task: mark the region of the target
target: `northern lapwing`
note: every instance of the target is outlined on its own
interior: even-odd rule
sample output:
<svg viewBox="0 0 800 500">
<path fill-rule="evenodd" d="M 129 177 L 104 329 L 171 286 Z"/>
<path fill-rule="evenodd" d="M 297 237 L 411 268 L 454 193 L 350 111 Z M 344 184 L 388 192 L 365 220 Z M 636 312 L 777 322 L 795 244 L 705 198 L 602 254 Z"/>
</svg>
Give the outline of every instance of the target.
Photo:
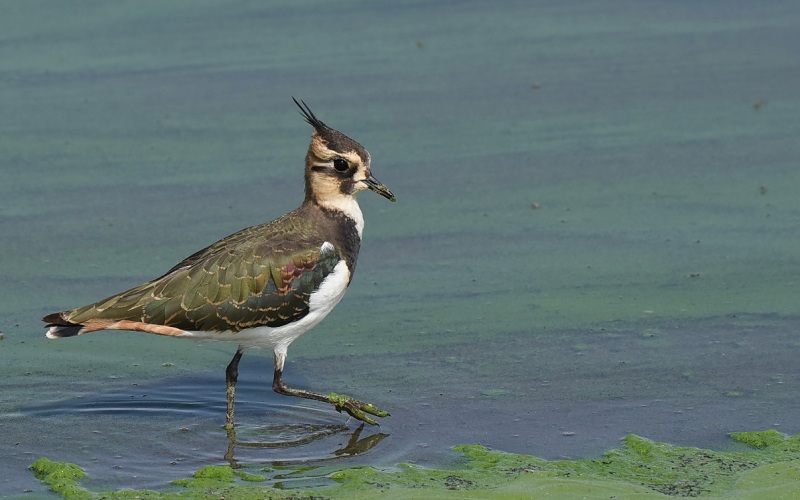
<svg viewBox="0 0 800 500">
<path fill-rule="evenodd" d="M 318 119 L 306 104 L 293 98 L 303 117 L 314 128 L 305 162 L 305 198 L 299 207 L 272 221 L 243 229 L 191 255 L 154 280 L 89 305 L 47 315 L 42 319 L 49 327 L 46 336 L 50 338 L 68 337 L 101 330 L 128 330 L 192 339 L 235 342 L 239 346 L 226 370 L 227 400 L 225 429 L 234 429 L 234 402 L 239 362 L 246 348 L 272 349 L 274 356 L 273 390 L 281 394 L 326 402 L 357 419 L 372 424 L 378 423 L 370 416 L 385 417 L 388 413 L 347 396 L 334 393 L 325 395 L 288 387 L 282 377 L 289 345 L 321 321 L 340 301 L 353 278 L 365 223 L 355 196 L 367 188 L 394 202 L 396 197 L 371 175 L 371 155 L 363 146 Z"/>
</svg>

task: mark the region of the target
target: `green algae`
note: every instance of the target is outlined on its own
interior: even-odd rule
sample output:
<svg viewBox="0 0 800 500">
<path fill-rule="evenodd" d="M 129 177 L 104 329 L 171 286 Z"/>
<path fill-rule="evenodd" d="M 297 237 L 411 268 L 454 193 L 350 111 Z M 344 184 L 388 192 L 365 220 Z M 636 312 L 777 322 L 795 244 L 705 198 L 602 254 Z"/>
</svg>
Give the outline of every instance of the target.
<svg viewBox="0 0 800 500">
<path fill-rule="evenodd" d="M 232 467 L 222 466 L 206 466 L 197 471 L 193 476 L 194 479 L 204 480 L 208 480 L 215 482 L 229 483 L 234 481 L 234 475 Z M 188 485 L 190 480 L 176 480 L 174 484 Z"/>
<path fill-rule="evenodd" d="M 35 476 L 49 486 L 52 491 L 59 494 L 64 498 L 73 499 L 92 498 L 90 493 L 78 486 L 77 480 L 85 477 L 85 472 L 78 466 L 73 464 L 61 462 L 54 462 L 42 457 L 34 462 L 30 467 Z"/>
<path fill-rule="evenodd" d="M 260 474 L 253 474 L 242 471 L 236 471 L 235 473 L 237 477 L 244 481 L 254 482 L 258 482 L 265 481 L 266 477 Z"/>
<path fill-rule="evenodd" d="M 163 492 L 125 490 L 117 492 L 94 493 L 80 486 L 78 481 L 86 476 L 83 470 L 75 464 L 38 459 L 31 467 L 37 477 L 65 499 L 124 498 L 218 498 L 239 499 L 262 498 L 403 498 L 423 496 L 427 498 L 517 498 L 522 495 L 602 496 L 627 499 L 664 497 L 791 498 L 800 494 L 800 434 L 789 437 L 772 430 L 756 432 L 732 433 L 733 439 L 749 445 L 752 451 L 722 452 L 656 442 L 634 435 L 625 437 L 620 448 L 593 459 L 549 461 L 533 456 L 492 450 L 480 445 L 462 445 L 455 448 L 463 457 L 458 467 L 435 469 L 404 462 L 392 468 L 364 466 L 333 470 L 299 467 L 297 473 L 326 474 L 332 485 L 314 488 L 291 488 L 264 475 L 224 466 L 206 466 L 189 478 L 172 481 L 182 490 Z M 282 467 L 281 478 L 293 473 Z M 259 472 L 270 472 L 269 467 Z"/>
<path fill-rule="evenodd" d="M 739 442 L 758 449 L 762 449 L 774 444 L 782 442 L 786 439 L 785 435 L 773 429 L 768 429 L 770 430 L 751 432 L 734 432 L 730 434 L 730 437 Z"/>
</svg>

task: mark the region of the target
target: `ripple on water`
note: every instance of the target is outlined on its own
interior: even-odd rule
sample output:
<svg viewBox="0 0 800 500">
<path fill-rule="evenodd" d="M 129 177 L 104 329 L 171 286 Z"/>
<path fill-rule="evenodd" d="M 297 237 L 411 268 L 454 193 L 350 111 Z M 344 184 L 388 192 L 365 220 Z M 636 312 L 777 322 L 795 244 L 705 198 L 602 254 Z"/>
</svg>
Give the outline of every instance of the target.
<svg viewBox="0 0 800 500">
<path fill-rule="evenodd" d="M 135 386 L 123 390 L 84 396 L 26 409 L 5 423 L 27 421 L 20 429 L 36 429 L 35 447 L 46 451 L 50 459 L 79 463 L 90 475 L 84 483 L 91 488 L 155 488 L 164 486 L 174 479 L 186 477 L 205 465 L 262 466 L 269 469 L 273 466 L 304 462 L 311 465 L 364 454 L 388 436 L 371 427 L 366 429 L 351 422 L 328 406 L 280 396 L 258 384 L 244 380 L 237 385 L 236 426 L 235 437 L 229 437 L 223 427 L 225 408 L 224 388 L 215 374 L 167 381 L 155 385 Z"/>
</svg>

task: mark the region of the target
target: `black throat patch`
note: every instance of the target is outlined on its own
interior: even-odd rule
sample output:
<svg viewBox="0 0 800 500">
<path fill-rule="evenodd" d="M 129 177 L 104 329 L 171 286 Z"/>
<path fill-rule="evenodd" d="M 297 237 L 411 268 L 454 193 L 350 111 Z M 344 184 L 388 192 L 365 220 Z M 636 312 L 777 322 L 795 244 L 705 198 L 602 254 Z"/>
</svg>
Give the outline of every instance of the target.
<svg viewBox="0 0 800 500">
<path fill-rule="evenodd" d="M 319 207 L 323 216 L 331 222 L 329 227 L 338 228 L 330 233 L 328 237 L 339 251 L 341 256 L 345 261 L 350 271 L 350 279 L 351 281 L 356 267 L 358 255 L 360 248 L 361 239 L 358 233 L 355 221 L 340 211 Z"/>
</svg>

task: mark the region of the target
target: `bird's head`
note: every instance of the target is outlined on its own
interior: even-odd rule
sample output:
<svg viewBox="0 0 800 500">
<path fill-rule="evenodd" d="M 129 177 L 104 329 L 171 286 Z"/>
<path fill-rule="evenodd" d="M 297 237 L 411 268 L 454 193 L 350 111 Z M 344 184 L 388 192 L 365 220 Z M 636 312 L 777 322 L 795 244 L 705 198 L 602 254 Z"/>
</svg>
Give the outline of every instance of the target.
<svg viewBox="0 0 800 500">
<path fill-rule="evenodd" d="M 305 119 L 314 129 L 306 159 L 305 173 L 306 187 L 306 200 L 315 202 L 321 205 L 335 206 L 339 202 L 352 200 L 355 195 L 362 190 L 369 189 L 392 201 L 396 200 L 389 189 L 372 176 L 370 168 L 370 154 L 362 145 L 319 120 L 305 103 L 292 98 Z"/>
</svg>

